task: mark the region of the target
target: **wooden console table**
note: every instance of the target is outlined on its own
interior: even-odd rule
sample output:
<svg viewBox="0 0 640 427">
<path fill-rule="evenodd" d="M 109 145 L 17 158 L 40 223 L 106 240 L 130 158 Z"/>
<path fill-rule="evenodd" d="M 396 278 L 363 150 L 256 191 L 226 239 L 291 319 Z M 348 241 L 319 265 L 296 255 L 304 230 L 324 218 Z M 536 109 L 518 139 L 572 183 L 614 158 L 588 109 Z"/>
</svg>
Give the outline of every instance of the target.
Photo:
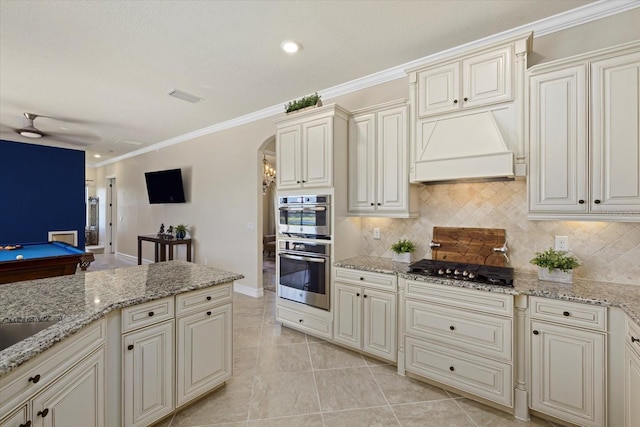
<svg viewBox="0 0 640 427">
<path fill-rule="evenodd" d="M 155 247 L 155 262 L 163 261 L 167 261 L 167 246 L 168 248 L 168 260 L 173 260 L 173 254 L 174 252 L 173 247 L 176 245 L 186 245 L 186 260 L 191 263 L 191 255 L 192 239 L 190 238 L 181 239 L 171 238 L 169 239 L 165 238 L 161 238 L 156 235 L 138 235 L 138 265 L 141 265 L 142 261 L 142 242 L 145 241 L 153 242 Z"/>
</svg>

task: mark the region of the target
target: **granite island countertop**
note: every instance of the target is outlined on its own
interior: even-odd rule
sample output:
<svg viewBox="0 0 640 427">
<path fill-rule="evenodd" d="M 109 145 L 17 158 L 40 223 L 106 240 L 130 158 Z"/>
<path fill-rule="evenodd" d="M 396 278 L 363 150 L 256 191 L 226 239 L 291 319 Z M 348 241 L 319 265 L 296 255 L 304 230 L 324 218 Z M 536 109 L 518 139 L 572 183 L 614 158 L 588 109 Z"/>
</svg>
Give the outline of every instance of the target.
<svg viewBox="0 0 640 427">
<path fill-rule="evenodd" d="M 226 283 L 243 278 L 241 274 L 220 270 L 184 261 L 175 260 L 165 262 L 35 280 L 0 285 L 0 323 L 42 321 L 57 321 L 59 322 L 38 333 L 5 349 L 0 352 L 0 378 L 12 370 L 71 335 L 90 323 L 103 317 L 114 310 L 192 291 Z"/>
<path fill-rule="evenodd" d="M 395 274 L 403 278 L 460 287 L 514 295 L 526 295 L 606 306 L 618 307 L 624 311 L 634 322 L 640 326 L 640 286 L 619 284 L 579 279 L 574 279 L 574 284 L 568 284 L 544 281 L 539 280 L 536 274 L 526 273 L 515 271 L 513 287 L 509 287 L 483 284 L 459 280 L 434 277 L 429 277 L 408 273 L 408 264 L 393 262 L 388 258 L 365 256 L 358 256 L 336 262 L 332 265 L 338 267 L 389 274 Z"/>
</svg>

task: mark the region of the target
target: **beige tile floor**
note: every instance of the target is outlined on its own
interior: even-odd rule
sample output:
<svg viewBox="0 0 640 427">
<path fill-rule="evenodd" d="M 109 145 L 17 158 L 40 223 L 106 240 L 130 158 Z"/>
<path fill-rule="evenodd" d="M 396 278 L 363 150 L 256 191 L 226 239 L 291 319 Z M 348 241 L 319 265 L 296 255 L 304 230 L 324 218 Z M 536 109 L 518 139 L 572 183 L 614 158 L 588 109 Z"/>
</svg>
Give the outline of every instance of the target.
<svg viewBox="0 0 640 427">
<path fill-rule="evenodd" d="M 264 427 L 276 426 L 297 427 L 371 426 L 504 427 L 552 427 L 551 423 L 535 418 L 528 422 L 518 421 L 510 415 L 443 390 L 397 374 L 394 367 L 334 345 L 325 341 L 282 326 L 275 319 L 275 293 L 266 291 L 263 298 L 254 298 L 235 293 L 234 298 L 234 377 L 224 386 L 156 425 L 163 427 L 229 426 Z M 101 264 L 109 264 L 108 254 L 101 257 Z"/>
</svg>

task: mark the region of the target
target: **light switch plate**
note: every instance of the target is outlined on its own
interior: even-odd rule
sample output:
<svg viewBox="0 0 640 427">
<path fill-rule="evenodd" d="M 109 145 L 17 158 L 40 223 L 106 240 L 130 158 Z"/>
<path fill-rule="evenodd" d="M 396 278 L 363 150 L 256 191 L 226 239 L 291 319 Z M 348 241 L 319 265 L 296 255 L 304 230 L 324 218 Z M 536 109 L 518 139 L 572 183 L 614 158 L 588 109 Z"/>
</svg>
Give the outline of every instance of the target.
<svg viewBox="0 0 640 427">
<path fill-rule="evenodd" d="M 376 227 L 374 228 L 373 229 L 373 238 L 376 239 L 380 239 L 381 237 L 381 235 L 380 228 Z"/>
<path fill-rule="evenodd" d="M 555 236 L 555 243 L 554 247 L 556 251 L 566 252 L 569 250 L 568 243 L 568 236 Z"/>
</svg>

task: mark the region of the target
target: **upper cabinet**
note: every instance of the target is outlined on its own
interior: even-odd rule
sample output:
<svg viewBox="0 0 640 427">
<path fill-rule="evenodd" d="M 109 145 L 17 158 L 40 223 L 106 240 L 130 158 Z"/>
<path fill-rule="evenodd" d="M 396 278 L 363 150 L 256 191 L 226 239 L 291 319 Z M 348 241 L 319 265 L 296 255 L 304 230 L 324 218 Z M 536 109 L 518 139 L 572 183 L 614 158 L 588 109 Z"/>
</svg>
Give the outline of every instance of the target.
<svg viewBox="0 0 640 427">
<path fill-rule="evenodd" d="M 640 42 L 531 68 L 529 74 L 530 123 L 529 138 L 530 164 L 528 180 L 529 219 L 576 220 L 640 221 Z"/>
<path fill-rule="evenodd" d="M 426 68 L 417 73 L 418 101 L 418 117 L 427 117 L 431 115 L 455 111 L 462 109 L 503 102 L 512 100 L 513 60 L 513 46 L 509 44 L 490 51 L 441 65 Z"/>
<path fill-rule="evenodd" d="M 348 211 L 351 216 L 362 216 L 408 217 L 417 215 L 417 188 L 409 184 L 408 167 L 408 105 L 402 100 L 355 111 L 349 121 L 348 177 Z"/>
<path fill-rule="evenodd" d="M 468 50 L 464 53 L 408 70 L 410 85 L 410 182 L 422 182 L 526 176 L 525 124 L 525 74 L 528 54 L 531 48 L 532 34 L 528 33 Z"/>
<path fill-rule="evenodd" d="M 276 131 L 277 185 L 278 190 L 308 188 L 333 187 L 333 167 L 334 157 L 333 148 L 336 143 L 346 144 L 348 112 L 333 104 L 310 110 L 293 113 L 286 118 L 278 122 Z"/>
</svg>

